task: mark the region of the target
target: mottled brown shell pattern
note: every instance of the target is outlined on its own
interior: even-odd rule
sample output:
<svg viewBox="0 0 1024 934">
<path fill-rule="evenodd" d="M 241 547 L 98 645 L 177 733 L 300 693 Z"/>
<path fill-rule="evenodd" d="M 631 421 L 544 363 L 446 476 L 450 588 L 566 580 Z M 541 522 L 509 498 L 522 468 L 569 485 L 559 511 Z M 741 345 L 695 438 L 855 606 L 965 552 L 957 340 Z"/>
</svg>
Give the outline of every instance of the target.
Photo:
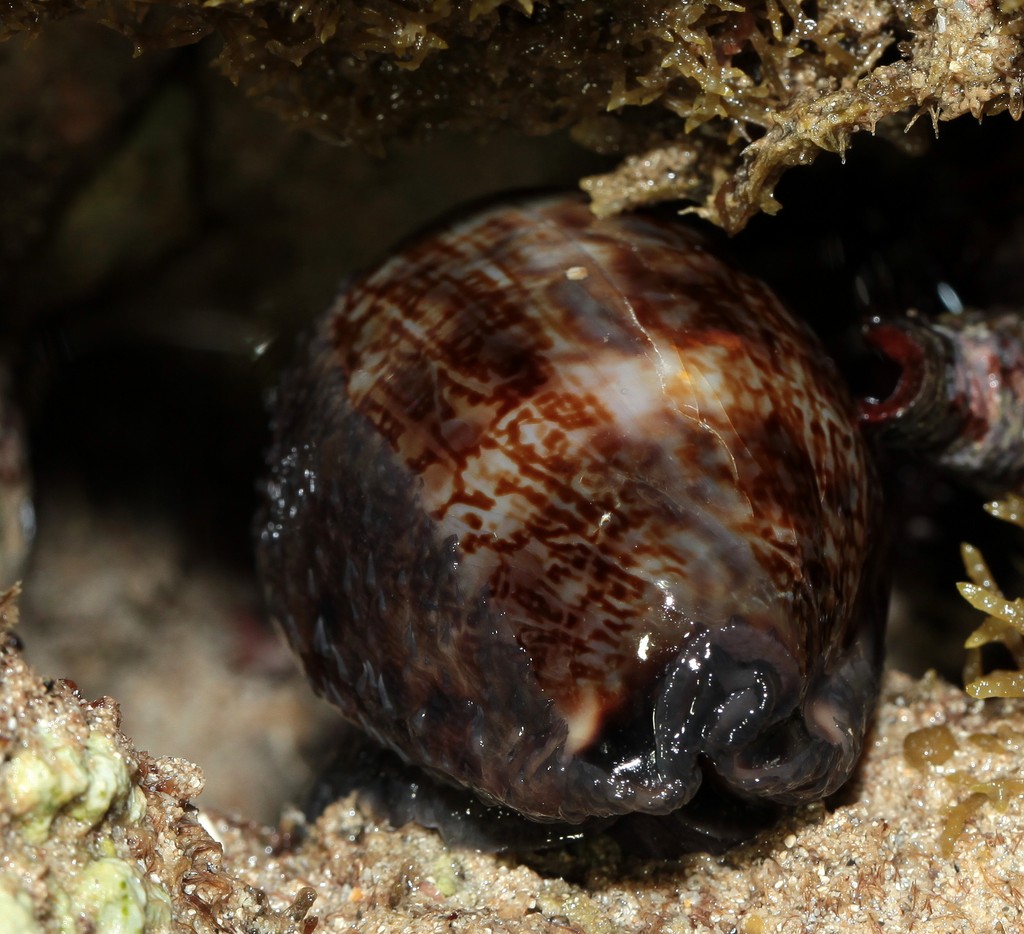
<svg viewBox="0 0 1024 934">
<path fill-rule="evenodd" d="M 574 822 L 635 811 L 660 815 L 687 805 L 703 781 L 738 797 L 790 802 L 824 796 L 844 782 L 856 760 L 877 688 L 885 597 L 879 566 L 877 484 L 845 390 L 820 346 L 761 283 L 718 261 L 695 234 L 676 223 L 637 215 L 597 221 L 576 198 L 552 197 L 486 209 L 417 241 L 348 288 L 318 327 L 303 361 L 285 378 L 278 402 L 267 511 L 258 549 L 271 607 L 317 686 L 348 718 L 413 762 L 533 818 Z"/>
</svg>

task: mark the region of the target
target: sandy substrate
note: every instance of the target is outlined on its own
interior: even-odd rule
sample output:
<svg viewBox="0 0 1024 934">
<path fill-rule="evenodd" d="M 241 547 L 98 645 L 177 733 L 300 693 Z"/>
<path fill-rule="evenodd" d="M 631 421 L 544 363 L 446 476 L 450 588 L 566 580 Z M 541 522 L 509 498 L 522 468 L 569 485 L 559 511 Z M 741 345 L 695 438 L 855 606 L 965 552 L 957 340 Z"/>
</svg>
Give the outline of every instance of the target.
<svg viewBox="0 0 1024 934">
<path fill-rule="evenodd" d="M 335 714 L 308 689 L 289 652 L 266 621 L 260 596 L 251 577 L 191 557 L 189 544 L 169 519 L 114 510 L 96 511 L 76 497 L 61 496 L 41 515 L 40 532 L 25 584 L 20 632 L 30 661 L 41 673 L 73 679 L 86 697 L 115 696 L 124 710 L 124 728 L 139 749 L 185 757 L 202 764 L 208 788 L 203 802 L 226 813 L 273 823 L 285 802 L 301 799 L 310 780 L 316 748 L 321 748 L 337 722 Z"/>
<path fill-rule="evenodd" d="M 839 801 L 800 810 L 754 843 L 719 858 L 697 855 L 670 862 L 637 862 L 600 837 L 564 851 L 517 859 L 448 849 L 436 834 L 411 826 L 395 830 L 377 825 L 351 799 L 336 803 L 311 825 L 281 801 L 297 799 L 305 769 L 301 747 L 329 715 L 276 665 L 272 639 L 259 665 L 238 650 L 229 633 L 192 647 L 185 619 L 221 623 L 246 602 L 221 580 L 182 570 L 172 548 L 150 576 L 168 597 L 166 616 L 150 620 L 150 641 L 175 640 L 174 664 L 185 675 L 152 681 L 141 691 L 124 666 L 125 724 L 163 738 L 160 753 L 179 753 L 177 736 L 208 734 L 188 751 L 199 762 L 144 753 L 120 729 L 118 703 L 64 682 L 43 681 L 26 661 L 15 636 L 7 637 L 0 676 L 0 833 L 5 861 L 0 871 L 0 930 L 7 932 L 219 931 L 250 934 L 331 932 L 694 931 L 747 934 L 774 932 L 1022 932 L 1024 805 L 1019 777 L 1024 737 L 1024 707 L 1010 702 L 976 702 L 937 678 L 915 679 L 890 671 L 862 767 Z M 43 629 L 47 569 L 37 564 L 30 605 L 34 612 L 15 631 L 31 643 Z M 220 640 L 245 661 L 215 674 L 221 691 L 202 703 L 196 698 Z M 119 581 L 122 624 L 115 639 L 132 644 L 131 599 L 146 595 Z M 247 818 L 277 807 L 284 816 L 256 823 Z M 68 553 L 82 553 L 66 529 L 61 539 Z M 210 793 L 199 796 L 208 759 Z M 75 577 L 64 575 L 65 586 L 74 594 Z M 88 638 L 73 648 L 87 657 Z M 914 733 L 909 757 L 904 741 Z"/>
<path fill-rule="evenodd" d="M 1012 795 L 998 803 L 995 783 L 1019 775 L 1024 722 L 1020 708 L 968 702 L 960 691 L 931 679 L 916 681 L 894 672 L 888 677 L 874 735 L 849 802 L 830 812 L 820 805 L 803 810 L 749 846 L 720 859 L 699 855 L 669 863 L 632 863 L 597 842 L 538 873 L 517 861 L 446 850 L 435 835 L 410 827 L 398 833 L 369 826 L 344 803 L 327 812 L 299 845 L 243 874 L 244 879 L 283 900 L 294 897 L 300 883 L 319 893 L 313 908 L 325 930 L 500 931 L 580 930 L 607 931 L 819 932 L 865 931 L 964 932 L 1021 931 L 1022 872 L 1019 855 L 1024 801 Z M 948 725 L 957 749 L 944 764 L 913 767 L 904 754 L 904 738 L 911 732 L 940 723 Z M 252 830 L 210 823 L 235 867 L 255 851 Z M 986 797 L 948 852 L 943 846 L 950 807 L 974 794 Z"/>
<path fill-rule="evenodd" d="M 261 398 L 298 328 L 326 305 L 341 280 L 429 218 L 473 197 L 529 185 L 574 185 L 581 174 L 611 170 L 558 138 L 539 144 L 501 135 L 480 149 L 453 137 L 378 162 L 291 134 L 209 70 L 210 48 L 132 56 L 131 44 L 90 22 L 68 19 L 31 42 L 13 40 L 0 48 L 0 76 L 15 90 L 0 102 L 7 139 L 0 276 L 10 278 L 0 331 L 28 428 L 39 521 L 13 636 L 0 636 L 0 934 L 132 934 L 136 932 L 291 934 L 349 931 L 764 932 L 1021 932 L 1024 705 L 974 702 L 950 684 L 890 672 L 862 769 L 836 800 L 801 811 L 748 847 L 720 857 L 637 863 L 603 837 L 563 851 L 514 859 L 450 850 L 431 831 L 379 827 L 349 799 L 308 824 L 298 810 L 341 734 L 335 712 L 315 698 L 269 625 L 252 575 L 250 529 L 266 419 Z M 727 248 L 848 351 L 840 333 L 870 315 L 949 311 L 948 294 L 978 307 L 1021 307 L 1024 199 L 1019 181 L 1024 136 L 1008 120 L 950 124 L 934 142 L 926 118 L 896 146 L 861 135 L 843 167 L 835 157 L 793 175 L 781 216 L 755 223 Z M 978 615 L 954 594 L 960 539 L 978 543 L 1011 593 L 1020 530 L 990 530 L 980 509 L 910 465 L 887 464 L 898 582 L 890 643 L 895 664 L 956 670 Z M 23 453 L 11 459 L 10 435 L 0 454 L 0 577 L 26 552 Z M 953 3 L 966 18 L 1015 15 L 1007 3 Z M 251 351 L 275 334 L 276 344 L 254 363 Z M 10 598 L 0 613 L 13 626 Z"/>
</svg>

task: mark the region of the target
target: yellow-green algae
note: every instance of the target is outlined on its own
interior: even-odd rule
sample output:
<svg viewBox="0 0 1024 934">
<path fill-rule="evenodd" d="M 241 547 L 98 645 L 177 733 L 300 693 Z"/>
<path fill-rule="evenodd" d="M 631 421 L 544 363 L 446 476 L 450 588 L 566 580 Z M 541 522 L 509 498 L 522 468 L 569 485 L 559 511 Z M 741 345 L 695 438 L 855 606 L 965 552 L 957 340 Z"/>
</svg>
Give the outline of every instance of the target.
<svg viewBox="0 0 1024 934">
<path fill-rule="evenodd" d="M 135 871 L 123 861 L 112 857 L 104 857 L 93 862 L 74 880 L 70 888 L 70 903 L 90 920 L 98 934 L 140 934 L 145 928 L 147 897 L 145 887 Z M 66 921 L 69 930 L 73 930 L 74 917 Z"/>
<path fill-rule="evenodd" d="M 88 776 L 79 751 L 62 746 L 52 749 L 22 751 L 5 764 L 0 775 L 7 806 L 12 814 L 21 821 L 22 834 L 29 843 L 40 844 L 46 839 L 52 822 L 57 813 L 70 802 L 84 793 L 88 786 Z"/>
<path fill-rule="evenodd" d="M 95 826 L 112 807 L 134 802 L 134 812 L 138 814 L 138 800 L 129 794 L 131 787 L 129 771 L 122 755 L 111 737 L 100 734 L 90 734 L 81 749 L 64 744 L 43 732 L 36 747 L 22 750 L 0 767 L 0 783 L 9 813 L 20 820 L 23 834 L 28 842 L 38 844 L 45 840 L 56 815 L 65 809 L 68 816 L 82 823 L 84 831 Z"/>
<path fill-rule="evenodd" d="M 58 817 L 64 818 L 59 836 L 63 847 L 76 838 L 83 839 L 76 858 L 67 865 L 65 877 L 53 872 L 46 879 L 48 907 L 45 929 L 67 934 L 78 934 L 84 922 L 94 934 L 133 934 L 171 930 L 170 900 L 160 886 L 149 879 L 138 860 L 121 855 L 108 835 L 87 836 L 104 818 L 114 818 L 117 825 L 138 823 L 145 814 L 145 795 L 132 784 L 132 770 L 113 736 L 92 730 L 81 744 L 73 741 L 58 728 L 41 728 L 25 740 L 27 745 L 0 765 L 0 801 L 25 843 L 34 848 L 46 848 Z M 30 896 L 14 875 L 8 875 L 0 888 L 0 930 L 7 932 L 41 932 Z"/>
<path fill-rule="evenodd" d="M 987 614 L 984 620 L 964 642 L 968 652 L 964 676 L 966 691 L 973 697 L 983 699 L 995 697 L 1024 697 L 1024 599 L 1007 599 L 995 582 L 989 567 L 978 549 L 966 543 L 962 547 L 962 556 L 969 581 L 957 584 L 962 596 L 975 608 Z M 1024 528 L 1024 497 L 1012 493 L 1001 500 L 988 503 L 984 509 L 994 516 Z M 1017 670 L 982 671 L 981 647 L 991 643 L 1002 643 L 1013 658 Z"/>
<path fill-rule="evenodd" d="M 243 883 L 221 868 L 222 850 L 198 822 L 189 800 L 203 789 L 200 770 L 184 759 L 155 758 L 136 751 L 119 729 L 120 713 L 109 697 L 86 703 L 72 683 L 42 680 L 25 662 L 11 630 L 17 620 L 16 588 L 0 593 L 0 856 L 0 933 L 5 934 L 163 934 L 235 932 L 250 934 L 310 934 L 319 921 L 308 913 L 317 897 L 311 888 L 302 889 L 294 902 L 277 911 L 260 889 Z"/>
<path fill-rule="evenodd" d="M 31 899 L 14 878 L 0 872 L 0 929 L 7 934 L 42 934 L 43 929 L 36 923 Z"/>
<path fill-rule="evenodd" d="M 717 0 L 593 0 L 589 2 L 514 0 L 312 0 L 284 5 L 272 0 L 159 0 L 141 5 L 126 0 L 12 0 L 0 26 L 0 39 L 74 13 L 89 15 L 128 36 L 139 52 L 215 37 L 221 46 L 217 64 L 228 77 L 293 123 L 340 142 L 382 151 L 394 142 L 445 130 L 480 132 L 510 125 L 531 136 L 568 128 L 583 146 L 628 158 L 616 171 L 585 180 L 598 213 L 611 213 L 642 204 L 681 198 L 727 230 L 739 230 L 758 210 L 777 210 L 772 191 L 786 168 L 811 162 L 821 150 L 843 154 L 853 135 L 892 120 L 900 129 L 922 116 L 934 122 L 1006 111 L 1018 118 L 1024 108 L 1024 29 L 1017 2 L 966 3 L 961 0 Z"/>
<path fill-rule="evenodd" d="M 979 550 L 965 542 L 960 548 L 969 582 L 958 583 L 959 592 L 975 608 L 987 614 L 985 619 L 966 639 L 967 658 L 964 670 L 965 691 L 973 698 L 1024 698 L 1024 600 L 1006 598 L 996 583 L 990 568 Z M 1024 796 L 1024 780 L 1006 777 L 980 783 L 969 771 L 959 770 L 945 775 L 957 797 L 946 809 L 945 819 L 939 842 L 941 852 L 949 857 L 970 820 L 988 803 L 1004 812 L 1012 800 Z M 948 762 L 958 747 L 947 726 L 939 725 L 918 730 L 905 737 L 904 752 L 909 762 L 919 769 Z M 993 734 L 974 734 L 970 738 L 972 744 L 990 751 L 1020 751 L 1024 736 L 1006 729 Z M 1024 497 L 1014 493 L 984 506 L 990 514 L 1024 528 Z M 1002 642 L 1020 670 L 984 671 L 981 652 L 984 645 Z"/>
</svg>

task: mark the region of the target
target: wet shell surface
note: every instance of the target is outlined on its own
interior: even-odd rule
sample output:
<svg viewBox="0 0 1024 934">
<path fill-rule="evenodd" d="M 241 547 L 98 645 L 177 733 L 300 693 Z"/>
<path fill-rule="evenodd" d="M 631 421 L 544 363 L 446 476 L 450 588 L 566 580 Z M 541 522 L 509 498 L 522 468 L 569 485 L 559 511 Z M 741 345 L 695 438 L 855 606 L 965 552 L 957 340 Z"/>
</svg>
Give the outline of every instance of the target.
<svg viewBox="0 0 1024 934">
<path fill-rule="evenodd" d="M 259 557 L 272 609 L 319 691 L 372 737 L 438 776 L 534 819 L 575 823 L 627 814 L 697 814 L 702 800 L 795 803 L 826 796 L 846 780 L 856 761 L 877 691 L 886 596 L 879 554 L 877 483 L 846 392 L 821 347 L 762 283 L 720 262 L 694 233 L 673 221 L 637 216 L 598 220 L 574 197 L 551 197 L 488 208 L 420 239 L 351 285 L 323 320 L 279 391 Z"/>
</svg>

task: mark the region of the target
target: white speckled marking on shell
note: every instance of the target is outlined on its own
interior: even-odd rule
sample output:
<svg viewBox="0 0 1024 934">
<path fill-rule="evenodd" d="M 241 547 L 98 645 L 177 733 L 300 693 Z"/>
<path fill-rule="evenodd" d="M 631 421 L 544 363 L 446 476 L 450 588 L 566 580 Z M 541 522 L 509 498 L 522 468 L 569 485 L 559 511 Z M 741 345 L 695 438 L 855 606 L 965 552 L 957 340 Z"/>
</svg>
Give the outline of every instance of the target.
<svg viewBox="0 0 1024 934">
<path fill-rule="evenodd" d="M 318 687 L 355 723 L 412 762 L 533 818 L 576 823 L 628 814 L 670 814 L 700 846 L 745 835 L 736 802 L 802 802 L 834 791 L 854 766 L 877 689 L 885 598 L 884 568 L 873 539 L 880 521 L 874 475 L 843 387 L 819 346 L 762 284 L 713 258 L 696 235 L 671 222 L 636 216 L 597 221 L 578 200 L 556 197 L 494 207 L 421 238 L 350 286 L 311 338 L 306 357 L 282 381 L 259 557 L 272 609 Z"/>
<path fill-rule="evenodd" d="M 692 623 L 717 629 L 737 615 L 776 634 L 792 653 L 809 659 L 829 644 L 829 634 L 792 626 L 794 615 L 827 616 L 857 593 L 859 565 L 848 552 L 864 535 L 867 505 L 850 476 L 865 470 L 863 449 L 847 410 L 836 411 L 835 374 L 762 284 L 721 266 L 686 231 L 671 245 L 641 218 L 623 221 L 636 236 L 625 267 L 621 238 L 576 235 L 565 217 L 583 206 L 543 205 L 459 224 L 432 240 L 428 251 L 413 249 L 392 258 L 346 296 L 335 313 L 337 348 L 346 368 L 350 403 L 369 417 L 422 482 L 422 507 L 437 520 L 440 536 L 456 536 L 462 556 L 460 571 L 467 592 L 487 588 L 531 657 L 539 681 L 570 724 L 570 750 L 586 747 L 634 681 L 623 673 L 662 666 Z M 485 358 L 502 353 L 529 360 L 530 371 L 498 372 Z M 646 292 L 635 281 L 651 271 L 673 270 Z M 783 464 L 762 435 L 768 430 L 793 460 Z"/>
</svg>

